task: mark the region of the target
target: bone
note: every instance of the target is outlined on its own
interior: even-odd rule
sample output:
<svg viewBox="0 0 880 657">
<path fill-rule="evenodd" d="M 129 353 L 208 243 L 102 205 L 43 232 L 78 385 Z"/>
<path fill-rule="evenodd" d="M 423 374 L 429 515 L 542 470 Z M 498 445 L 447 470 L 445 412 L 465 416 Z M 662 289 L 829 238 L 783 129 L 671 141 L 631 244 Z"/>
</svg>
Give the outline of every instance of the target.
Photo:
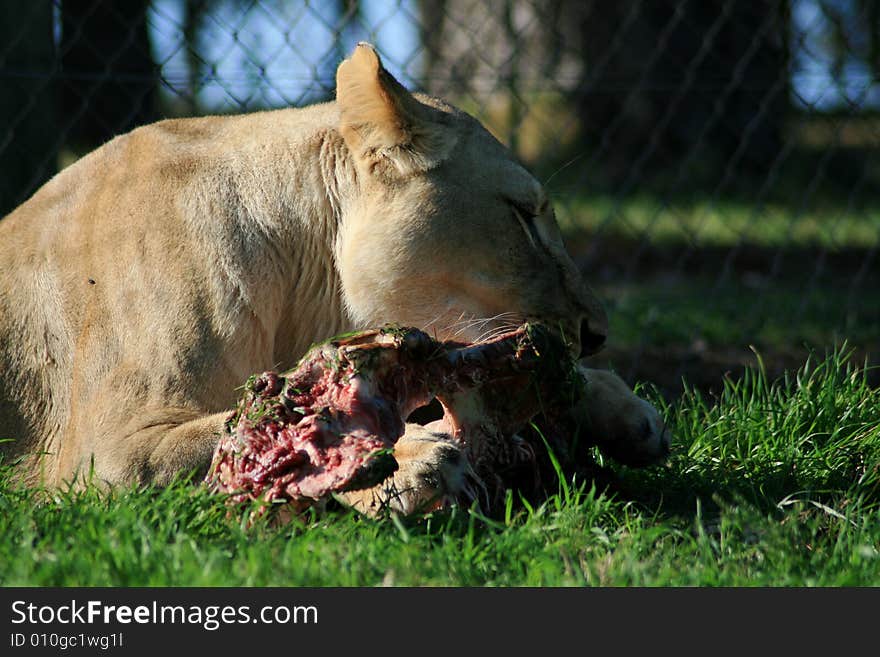
<svg viewBox="0 0 880 657">
<path fill-rule="evenodd" d="M 411 412 L 437 398 L 444 409 L 444 418 L 432 427 L 460 443 L 475 473 L 485 480 L 496 480 L 499 473 L 534 459 L 534 450 L 516 434 L 537 414 L 553 417 L 572 407 L 582 392 L 583 384 L 565 346 L 548 330 L 538 325 L 524 325 L 515 330 L 479 343 L 438 342 L 417 328 L 386 327 L 338 337 L 311 349 L 294 369 L 283 373 L 266 372 L 249 380 L 239 404 L 226 423 L 206 479 L 213 491 L 228 494 L 231 503 L 261 500 L 269 505 L 286 504 L 293 512 L 305 510 L 339 492 L 376 486 L 396 469 L 393 447 L 404 431 L 405 420 Z"/>
</svg>

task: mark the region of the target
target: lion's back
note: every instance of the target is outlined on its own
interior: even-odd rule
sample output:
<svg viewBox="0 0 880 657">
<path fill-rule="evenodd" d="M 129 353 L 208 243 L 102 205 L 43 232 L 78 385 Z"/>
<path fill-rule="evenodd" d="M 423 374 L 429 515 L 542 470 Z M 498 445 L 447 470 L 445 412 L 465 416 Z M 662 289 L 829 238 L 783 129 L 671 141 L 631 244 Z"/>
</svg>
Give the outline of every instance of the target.
<svg viewBox="0 0 880 657">
<path fill-rule="evenodd" d="M 71 414 L 71 382 L 77 342 L 90 318 L 90 303 L 96 283 L 111 287 L 119 277 L 110 273 L 112 267 L 124 267 L 129 251 L 138 248 L 138 232 L 152 228 L 150 218 L 160 216 L 162 202 L 173 197 L 177 188 L 198 170 L 201 152 L 219 127 L 217 119 L 204 118 L 191 120 L 170 120 L 137 129 L 113 139 L 61 171 L 0 222 L 0 364 L 0 453 L 8 459 L 21 454 L 53 449 Z"/>
</svg>

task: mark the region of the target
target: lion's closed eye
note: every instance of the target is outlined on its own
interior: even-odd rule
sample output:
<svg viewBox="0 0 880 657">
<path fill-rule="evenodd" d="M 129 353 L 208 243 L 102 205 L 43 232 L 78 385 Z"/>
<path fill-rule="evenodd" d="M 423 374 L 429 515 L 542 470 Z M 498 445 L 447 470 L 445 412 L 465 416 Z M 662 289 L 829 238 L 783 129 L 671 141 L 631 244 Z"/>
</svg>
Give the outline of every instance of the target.
<svg viewBox="0 0 880 657">
<path fill-rule="evenodd" d="M 511 203 L 511 208 L 513 213 L 529 240 L 533 248 L 537 249 L 541 243 L 541 238 L 535 220 L 538 215 L 535 211 L 519 204 Z"/>
</svg>

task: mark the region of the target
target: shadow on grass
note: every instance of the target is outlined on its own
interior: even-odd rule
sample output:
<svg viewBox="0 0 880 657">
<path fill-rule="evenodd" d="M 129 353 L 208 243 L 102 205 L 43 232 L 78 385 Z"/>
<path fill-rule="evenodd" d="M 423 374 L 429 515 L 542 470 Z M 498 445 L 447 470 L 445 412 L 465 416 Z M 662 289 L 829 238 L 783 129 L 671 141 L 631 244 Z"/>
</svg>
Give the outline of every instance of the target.
<svg viewBox="0 0 880 657">
<path fill-rule="evenodd" d="M 590 359 L 590 366 L 615 369 L 630 385 L 642 380 L 656 385 L 668 401 L 679 397 L 684 388 L 683 381 L 704 392 L 719 392 L 726 376 L 740 377 L 754 362 L 753 347 L 762 353 L 769 375 L 778 376 L 799 366 L 811 353 L 847 342 L 854 351 L 853 359 L 872 365 L 880 364 L 880 268 L 873 265 L 880 255 L 877 248 L 842 248 L 833 252 L 812 248 L 777 249 L 744 244 L 733 259 L 728 248 L 702 248 L 689 252 L 687 246 L 647 247 L 634 269 L 628 269 L 641 246 L 637 240 L 619 240 L 609 249 L 605 241 L 594 261 L 581 267 L 606 307 L 610 319 L 609 338 L 606 349 Z M 872 385 L 880 385 L 880 371 L 869 372 Z"/>
</svg>

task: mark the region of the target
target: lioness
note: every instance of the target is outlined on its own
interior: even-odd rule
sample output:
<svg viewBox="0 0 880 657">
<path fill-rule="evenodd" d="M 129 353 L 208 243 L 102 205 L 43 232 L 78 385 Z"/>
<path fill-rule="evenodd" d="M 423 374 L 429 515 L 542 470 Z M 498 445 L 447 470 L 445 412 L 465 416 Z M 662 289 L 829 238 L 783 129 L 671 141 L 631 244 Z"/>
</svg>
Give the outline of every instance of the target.
<svg viewBox="0 0 880 657">
<path fill-rule="evenodd" d="M 606 338 L 606 316 L 564 249 L 548 198 L 539 183 L 472 117 L 435 98 L 410 94 L 384 69 L 373 47 L 361 43 L 337 71 L 337 101 L 308 107 L 233 116 L 160 121 L 116 138 L 58 174 L 0 223 L 0 433 L 4 458 L 24 457 L 19 468 L 29 480 L 62 485 L 89 471 L 100 481 L 164 484 L 181 471 L 205 471 L 222 425 L 243 381 L 255 371 L 291 367 L 311 343 L 343 331 L 393 322 L 424 327 L 442 338 L 474 339 L 493 330 L 530 320 L 548 323 L 578 341 L 584 354 L 595 351 Z M 589 371 L 590 401 L 583 410 L 594 430 L 613 439 L 618 458 L 646 461 L 664 455 L 669 440 L 657 413 L 610 373 Z M 406 512 L 439 488 L 458 486 L 463 465 L 453 445 L 415 426 L 397 445 L 399 489 L 409 492 L 393 503 Z"/>
</svg>

